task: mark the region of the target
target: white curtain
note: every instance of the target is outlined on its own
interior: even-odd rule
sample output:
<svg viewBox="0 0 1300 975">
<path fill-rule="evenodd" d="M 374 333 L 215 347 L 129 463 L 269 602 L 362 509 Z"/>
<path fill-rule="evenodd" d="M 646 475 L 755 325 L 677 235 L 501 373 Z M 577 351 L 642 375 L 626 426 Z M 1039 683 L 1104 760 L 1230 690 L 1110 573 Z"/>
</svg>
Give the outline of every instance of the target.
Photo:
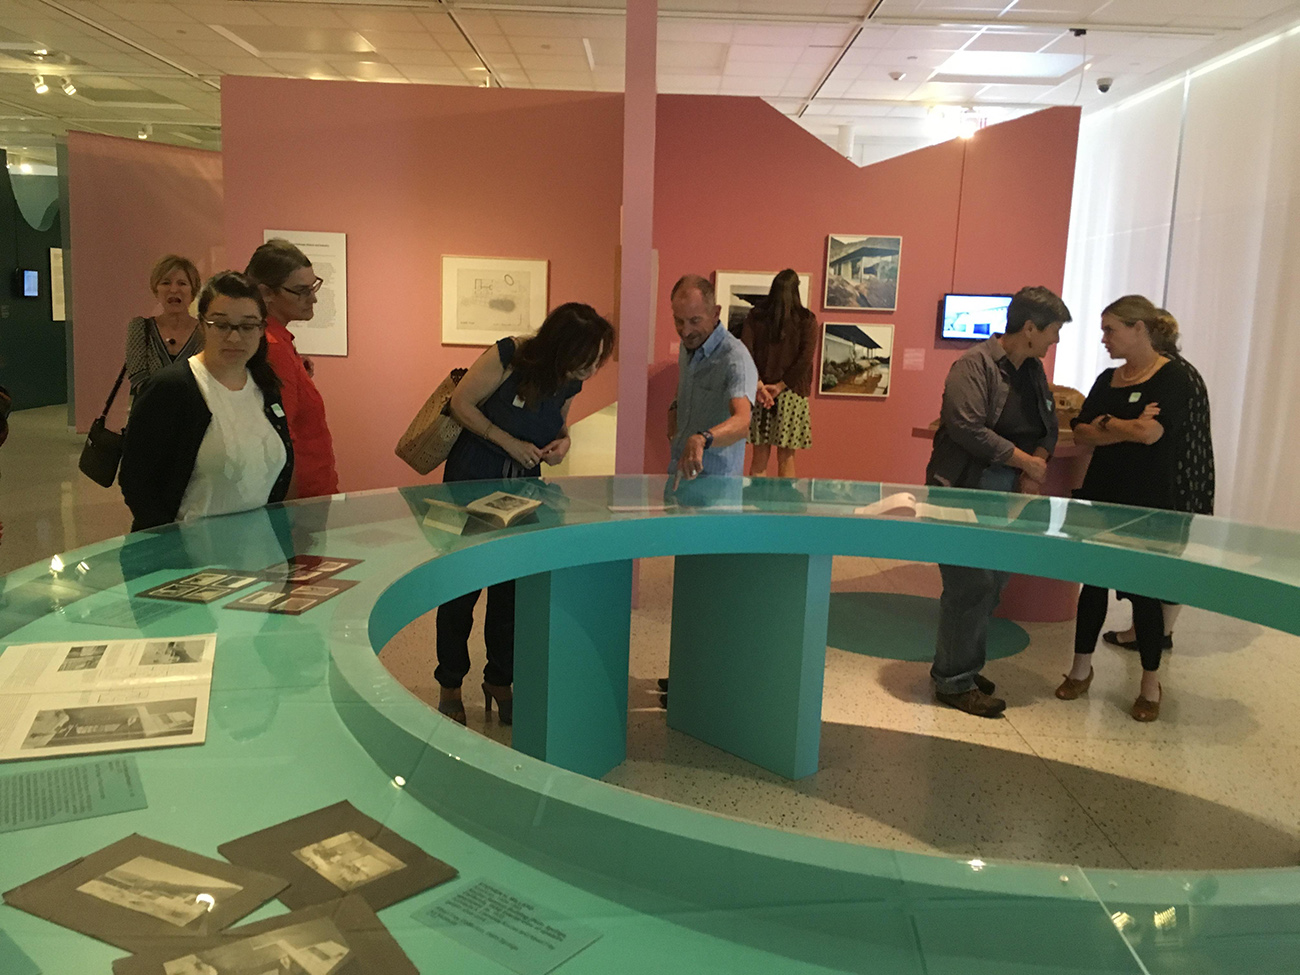
<svg viewBox="0 0 1300 975">
<path fill-rule="evenodd" d="M 1085 388 L 1109 361 L 1098 345 L 1096 317 L 1106 301 L 1136 291 L 1167 307 L 1179 319 L 1184 354 L 1204 375 L 1211 395 L 1218 480 L 1217 513 L 1241 520 L 1300 529 L 1300 456 L 1294 431 L 1300 428 L 1300 113 L 1300 32 L 1291 30 L 1195 71 L 1169 88 L 1086 118 L 1082 130 L 1064 297 L 1081 325 L 1068 329 L 1057 355 L 1056 381 Z"/>
</svg>

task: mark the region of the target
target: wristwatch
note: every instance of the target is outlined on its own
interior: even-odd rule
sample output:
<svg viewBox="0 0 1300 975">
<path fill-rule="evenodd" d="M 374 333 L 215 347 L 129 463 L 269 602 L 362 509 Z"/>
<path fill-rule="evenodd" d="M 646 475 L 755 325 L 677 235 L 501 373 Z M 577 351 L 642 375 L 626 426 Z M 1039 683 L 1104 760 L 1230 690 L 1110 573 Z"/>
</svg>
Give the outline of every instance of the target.
<svg viewBox="0 0 1300 975">
<path fill-rule="evenodd" d="M 714 440 L 714 436 L 710 430 L 706 429 L 696 433 L 704 439 L 704 449 L 706 450 L 712 447 Z"/>
</svg>

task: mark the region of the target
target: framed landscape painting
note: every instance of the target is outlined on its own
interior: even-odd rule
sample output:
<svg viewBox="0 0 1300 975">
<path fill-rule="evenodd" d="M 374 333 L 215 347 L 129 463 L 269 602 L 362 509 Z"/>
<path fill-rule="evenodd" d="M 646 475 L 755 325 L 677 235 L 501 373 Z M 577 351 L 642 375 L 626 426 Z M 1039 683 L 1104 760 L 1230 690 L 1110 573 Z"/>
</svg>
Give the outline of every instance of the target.
<svg viewBox="0 0 1300 975">
<path fill-rule="evenodd" d="M 718 303 L 721 307 L 721 322 L 734 334 L 739 336 L 742 325 L 750 310 L 769 293 L 773 280 L 778 272 L 720 271 L 715 271 L 715 289 Z M 810 307 L 810 274 L 799 273 L 800 299 L 806 307 Z"/>
<path fill-rule="evenodd" d="M 896 309 L 901 253 L 901 237 L 842 234 L 830 234 L 827 240 L 827 260 L 823 308 L 830 309 L 892 311 Z"/>
<path fill-rule="evenodd" d="M 823 328 L 821 365 L 819 389 L 822 395 L 835 396 L 884 398 L 888 395 L 891 383 L 894 328 L 893 324 L 866 324 L 824 323 Z"/>
</svg>

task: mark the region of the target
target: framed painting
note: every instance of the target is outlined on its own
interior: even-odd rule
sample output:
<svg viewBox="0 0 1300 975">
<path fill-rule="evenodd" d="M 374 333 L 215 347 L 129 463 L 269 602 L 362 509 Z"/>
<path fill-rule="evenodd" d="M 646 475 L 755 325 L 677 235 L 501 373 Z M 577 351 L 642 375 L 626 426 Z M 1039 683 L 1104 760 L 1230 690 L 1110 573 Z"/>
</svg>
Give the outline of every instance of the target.
<svg viewBox="0 0 1300 975">
<path fill-rule="evenodd" d="M 823 308 L 828 309 L 892 311 L 896 309 L 901 251 L 901 237 L 842 234 L 830 234 L 827 239 L 827 257 Z"/>
<path fill-rule="evenodd" d="M 774 278 L 778 272 L 759 272 L 725 271 L 715 271 L 715 289 L 718 303 L 721 307 L 721 322 L 734 334 L 739 336 L 743 322 L 755 305 L 768 295 Z M 806 307 L 810 307 L 810 274 L 799 273 L 800 299 Z"/>
<path fill-rule="evenodd" d="M 891 385 L 894 326 L 890 324 L 824 323 L 823 328 L 819 389 L 822 396 L 886 398 Z"/>
<path fill-rule="evenodd" d="M 501 338 L 535 331 L 547 315 L 549 262 L 545 260 L 454 256 L 444 255 L 442 261 L 442 343 L 449 345 L 489 346 Z"/>
</svg>

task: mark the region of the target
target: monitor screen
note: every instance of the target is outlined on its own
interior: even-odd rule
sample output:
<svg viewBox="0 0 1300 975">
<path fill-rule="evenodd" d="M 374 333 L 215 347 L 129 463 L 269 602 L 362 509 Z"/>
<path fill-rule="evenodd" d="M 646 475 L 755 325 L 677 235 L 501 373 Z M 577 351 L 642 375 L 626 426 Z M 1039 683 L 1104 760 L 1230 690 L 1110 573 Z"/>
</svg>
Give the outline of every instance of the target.
<svg viewBox="0 0 1300 975">
<path fill-rule="evenodd" d="M 17 272 L 19 296 L 27 298 L 39 297 L 39 275 L 37 270 L 27 269 L 21 269 Z"/>
<path fill-rule="evenodd" d="M 944 297 L 941 308 L 941 337 L 947 339 L 968 339 L 981 340 L 1005 332 L 1007 311 L 1011 300 L 1010 295 L 989 295 L 949 294 Z"/>
</svg>

